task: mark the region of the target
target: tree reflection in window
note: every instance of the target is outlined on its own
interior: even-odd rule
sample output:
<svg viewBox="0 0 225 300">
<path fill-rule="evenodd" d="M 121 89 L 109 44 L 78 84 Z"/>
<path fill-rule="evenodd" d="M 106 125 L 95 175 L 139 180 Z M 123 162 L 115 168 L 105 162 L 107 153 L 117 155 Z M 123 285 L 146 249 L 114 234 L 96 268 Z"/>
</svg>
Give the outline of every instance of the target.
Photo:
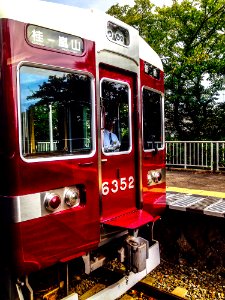
<svg viewBox="0 0 225 300">
<path fill-rule="evenodd" d="M 160 94 L 145 88 L 143 90 L 143 130 L 144 144 L 144 148 L 145 150 L 152 149 L 157 149 L 162 147 L 162 113 L 161 100 L 161 96 Z"/>
<path fill-rule="evenodd" d="M 116 151 L 129 151 L 131 143 L 129 119 L 129 89 L 128 85 L 124 83 L 107 80 L 103 80 L 101 84 L 101 89 L 102 103 L 103 113 L 102 118 L 104 123 L 109 119 L 113 121 L 114 126 L 113 127 L 113 133 L 116 134 L 121 145 L 119 149 L 116 149 Z M 105 150 L 107 153 L 106 149 Z"/>
<path fill-rule="evenodd" d="M 92 127 L 91 79 L 86 75 L 50 70 L 27 66 L 20 67 L 20 85 L 21 103 L 22 153 L 27 158 L 58 155 L 87 154 L 91 152 L 93 148 L 92 135 L 91 137 Z"/>
</svg>

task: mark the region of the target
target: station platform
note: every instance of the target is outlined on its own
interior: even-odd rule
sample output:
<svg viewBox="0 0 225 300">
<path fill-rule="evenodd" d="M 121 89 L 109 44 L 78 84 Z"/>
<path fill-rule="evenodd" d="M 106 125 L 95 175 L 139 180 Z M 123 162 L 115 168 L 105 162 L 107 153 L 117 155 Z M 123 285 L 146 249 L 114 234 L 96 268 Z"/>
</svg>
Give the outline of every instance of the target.
<svg viewBox="0 0 225 300">
<path fill-rule="evenodd" d="M 188 171 L 168 170 L 166 180 L 167 178 L 167 208 L 175 210 L 186 211 L 199 213 L 211 216 L 221 217 L 224 218 L 225 216 L 225 174 L 221 174 L 202 171 Z"/>
</svg>

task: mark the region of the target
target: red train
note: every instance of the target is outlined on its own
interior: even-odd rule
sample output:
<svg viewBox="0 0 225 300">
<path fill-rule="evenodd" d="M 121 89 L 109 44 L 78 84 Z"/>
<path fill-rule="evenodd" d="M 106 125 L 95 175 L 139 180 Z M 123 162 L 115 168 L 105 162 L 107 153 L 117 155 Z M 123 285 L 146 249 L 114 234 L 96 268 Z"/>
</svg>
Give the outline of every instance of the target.
<svg viewBox="0 0 225 300">
<path fill-rule="evenodd" d="M 35 299 L 35 294 L 30 279 L 34 275 L 57 265 L 64 266 L 68 272 L 70 265 L 82 259 L 86 274 L 103 265 L 108 257 L 99 254 L 101 250 L 110 247 L 112 253 L 119 251 L 120 260 L 124 262 L 133 277 L 126 277 L 126 289 L 144 276 L 159 263 L 158 243 L 152 239 L 152 225 L 159 218 L 165 207 L 165 165 L 164 120 L 163 110 L 164 96 L 163 66 L 159 57 L 139 35 L 135 29 L 106 14 L 43 1 L 35 1 L 26 2 L 7 0 L 2 0 L 0 4 L 0 171 L 0 228 L 2 240 L 0 263 L 0 298 L 8 300 L 23 299 Z M 65 299 L 77 299 L 74 293 Z M 109 299 L 115 299 L 119 293 L 112 294 Z M 98 299 L 107 299 L 101 294 Z"/>
</svg>

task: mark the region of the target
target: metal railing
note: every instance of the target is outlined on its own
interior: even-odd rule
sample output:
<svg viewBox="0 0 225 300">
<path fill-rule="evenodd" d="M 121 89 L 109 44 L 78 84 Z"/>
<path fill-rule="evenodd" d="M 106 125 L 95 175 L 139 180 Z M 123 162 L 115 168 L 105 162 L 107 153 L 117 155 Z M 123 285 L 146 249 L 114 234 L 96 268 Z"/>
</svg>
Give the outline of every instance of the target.
<svg viewBox="0 0 225 300">
<path fill-rule="evenodd" d="M 37 152 L 47 152 L 51 150 L 53 151 L 57 150 L 57 145 L 58 141 L 53 141 L 52 144 L 52 146 L 50 142 L 37 142 L 36 149 Z"/>
<path fill-rule="evenodd" d="M 166 141 L 166 152 L 167 158 L 166 162 L 168 167 L 174 167 L 188 169 L 194 168 L 199 169 L 208 169 L 214 171 L 218 171 L 225 170 L 225 141 Z M 38 142 L 36 151 L 50 151 L 50 142 Z M 57 141 L 54 141 L 53 144 L 54 150 L 56 150 Z"/>
<path fill-rule="evenodd" d="M 166 141 L 167 167 L 175 167 L 187 169 L 190 168 L 204 169 L 208 169 L 214 171 L 221 171 L 225 166 L 225 141 Z"/>
</svg>

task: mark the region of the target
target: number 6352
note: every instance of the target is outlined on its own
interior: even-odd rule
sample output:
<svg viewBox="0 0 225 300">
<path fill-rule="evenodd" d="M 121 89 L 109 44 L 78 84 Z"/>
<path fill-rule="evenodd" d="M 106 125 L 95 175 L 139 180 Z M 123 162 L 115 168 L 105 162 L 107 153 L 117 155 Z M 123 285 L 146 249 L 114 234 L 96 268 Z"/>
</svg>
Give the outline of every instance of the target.
<svg viewBox="0 0 225 300">
<path fill-rule="evenodd" d="M 127 189 L 133 189 L 134 187 L 134 178 L 133 176 L 129 176 L 129 178 L 124 177 L 119 179 L 115 179 L 110 182 L 106 181 L 102 183 L 102 195 L 106 196 L 108 194 L 111 192 L 113 193 L 117 193 L 119 190 L 124 191 Z"/>
</svg>

